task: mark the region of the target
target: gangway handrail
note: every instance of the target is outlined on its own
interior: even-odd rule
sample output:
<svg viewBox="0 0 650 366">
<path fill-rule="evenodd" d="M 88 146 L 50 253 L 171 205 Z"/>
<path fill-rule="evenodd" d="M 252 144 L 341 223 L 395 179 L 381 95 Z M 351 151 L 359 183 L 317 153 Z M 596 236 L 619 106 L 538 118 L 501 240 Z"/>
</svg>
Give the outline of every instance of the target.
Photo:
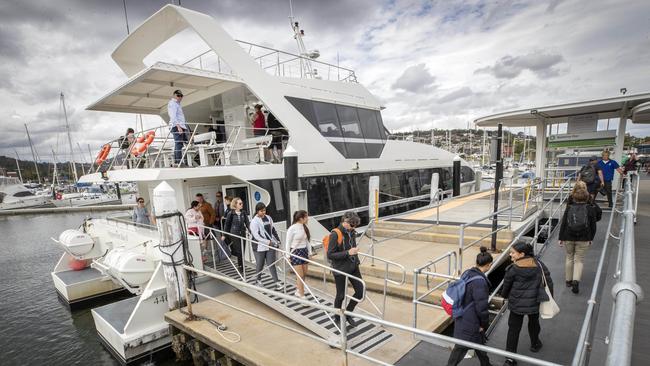
<svg viewBox="0 0 650 366">
<path fill-rule="evenodd" d="M 542 360 L 492 347 L 463 340 L 411 327 L 372 316 L 348 311 L 343 308 L 339 309 L 319 303 L 315 303 L 304 299 L 297 298 L 262 287 L 257 286 L 225 276 L 195 268 L 187 265 L 182 265 L 183 270 L 219 280 L 234 286 L 239 286 L 254 291 L 271 295 L 330 313 L 340 315 L 340 335 L 341 339 L 337 344 L 304 331 L 270 319 L 241 308 L 241 306 L 230 304 L 220 299 L 200 292 L 191 288 L 187 280 L 184 285 L 185 298 L 189 298 L 193 294 L 228 307 L 285 329 L 307 337 L 313 340 L 341 349 L 343 357 L 343 364 L 348 366 L 348 355 L 359 357 L 376 364 L 385 365 L 389 364 L 376 358 L 356 352 L 348 348 L 348 337 L 345 316 L 352 316 L 387 328 L 391 328 L 406 332 L 430 342 L 445 342 L 470 348 L 528 363 L 541 366 L 562 366 L 553 362 Z M 193 304 L 190 301 L 187 305 L 187 310 L 190 320 L 196 319 L 192 308 Z"/>
</svg>

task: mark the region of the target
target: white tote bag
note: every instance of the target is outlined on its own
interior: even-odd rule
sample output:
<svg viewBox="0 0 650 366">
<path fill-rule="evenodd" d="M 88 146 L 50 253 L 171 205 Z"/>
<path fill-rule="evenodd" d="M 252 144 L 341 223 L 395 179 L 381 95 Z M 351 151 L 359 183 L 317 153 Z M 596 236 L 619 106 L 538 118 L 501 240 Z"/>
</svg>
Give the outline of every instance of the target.
<svg viewBox="0 0 650 366">
<path fill-rule="evenodd" d="M 543 319 L 551 319 L 560 312 L 560 308 L 555 301 L 549 289 L 543 269 L 540 263 L 538 263 L 541 271 L 544 289 L 549 299 L 549 300 L 540 303 L 540 317 Z"/>
</svg>

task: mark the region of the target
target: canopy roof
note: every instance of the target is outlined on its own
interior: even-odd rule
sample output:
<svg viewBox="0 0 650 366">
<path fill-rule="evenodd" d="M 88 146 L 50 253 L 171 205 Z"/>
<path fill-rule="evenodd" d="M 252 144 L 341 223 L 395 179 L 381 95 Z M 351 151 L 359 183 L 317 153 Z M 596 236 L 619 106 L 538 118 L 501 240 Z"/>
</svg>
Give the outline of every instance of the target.
<svg viewBox="0 0 650 366">
<path fill-rule="evenodd" d="M 243 84 L 240 78 L 232 75 L 225 74 L 188 67 L 159 62 L 133 76 L 124 84 L 88 107 L 87 110 L 150 114 L 157 114 L 166 113 L 166 106 L 171 97 L 174 90 L 179 89 L 184 93 L 183 105 L 189 105 Z"/>
<path fill-rule="evenodd" d="M 615 118 L 619 118 L 623 109 L 627 104 L 627 113 L 634 123 L 650 123 L 650 93 L 640 94 L 573 103 L 525 109 L 501 113 L 476 119 L 475 124 L 480 127 L 495 127 L 500 123 L 508 127 L 514 127 L 535 126 L 540 121 L 549 124 L 562 123 L 567 122 L 568 117 L 589 114 L 598 114 L 598 119 Z"/>
</svg>

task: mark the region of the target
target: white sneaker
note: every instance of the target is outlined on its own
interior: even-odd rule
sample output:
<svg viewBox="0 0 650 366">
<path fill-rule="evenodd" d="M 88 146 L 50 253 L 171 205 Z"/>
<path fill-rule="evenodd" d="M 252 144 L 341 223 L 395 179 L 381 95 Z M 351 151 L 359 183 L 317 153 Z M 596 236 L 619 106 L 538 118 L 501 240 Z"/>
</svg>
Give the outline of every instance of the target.
<svg viewBox="0 0 650 366">
<path fill-rule="evenodd" d="M 301 296 L 297 290 L 294 294 L 294 296 L 295 296 L 301 299 L 305 299 L 305 296 L 303 295 Z"/>
</svg>

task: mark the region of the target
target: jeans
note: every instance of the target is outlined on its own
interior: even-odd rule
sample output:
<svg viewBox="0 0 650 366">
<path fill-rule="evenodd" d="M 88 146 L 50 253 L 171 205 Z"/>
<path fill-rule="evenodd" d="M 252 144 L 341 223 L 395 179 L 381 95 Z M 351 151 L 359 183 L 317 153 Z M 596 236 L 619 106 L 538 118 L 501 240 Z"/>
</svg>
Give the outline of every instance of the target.
<svg viewBox="0 0 650 366">
<path fill-rule="evenodd" d="M 455 345 L 451 352 L 449 359 L 446 366 L 455 366 L 459 364 L 463 360 L 465 355 L 469 349 L 469 348 L 459 345 Z M 487 353 L 483 351 L 475 350 L 475 354 L 479 360 L 481 366 L 491 366 Z"/>
<path fill-rule="evenodd" d="M 188 137 L 187 135 L 188 131 L 187 129 L 179 133 L 177 127 L 173 127 L 172 130 L 173 135 L 175 144 L 174 151 L 174 158 L 175 164 L 179 164 L 181 160 L 182 156 L 182 151 L 184 144 L 188 142 Z"/>
<path fill-rule="evenodd" d="M 522 327 L 524 315 L 513 313 L 511 310 L 508 321 L 508 328 L 506 346 L 506 351 L 516 353 L 518 345 L 519 335 Z M 528 330 L 531 342 L 531 345 L 535 345 L 540 342 L 539 337 L 540 330 L 539 317 L 539 313 L 534 314 L 527 314 L 528 318 Z"/>
<path fill-rule="evenodd" d="M 268 250 L 266 251 L 254 251 L 255 258 L 256 262 L 256 267 L 257 279 L 261 281 L 262 274 L 262 270 L 264 269 L 265 261 L 269 269 L 274 282 L 278 282 L 278 278 L 276 269 L 275 264 L 276 256 L 274 250 Z"/>
<path fill-rule="evenodd" d="M 341 306 L 345 298 L 346 292 L 346 276 L 340 274 L 334 273 L 334 277 L 336 288 L 336 294 L 334 304 L 334 308 L 340 309 Z M 362 299 L 363 291 L 363 287 L 362 283 L 358 281 L 350 278 L 347 282 L 352 284 L 354 291 L 353 297 L 358 300 Z M 351 300 L 348 304 L 346 308 L 347 311 L 353 311 L 356 306 L 358 301 Z M 362 278 L 358 267 L 349 274 L 358 278 Z"/>
<path fill-rule="evenodd" d="M 564 241 L 565 251 L 566 251 L 565 264 L 565 277 L 566 281 L 580 281 L 583 270 L 583 261 L 586 253 L 590 245 L 588 241 Z"/>
</svg>

